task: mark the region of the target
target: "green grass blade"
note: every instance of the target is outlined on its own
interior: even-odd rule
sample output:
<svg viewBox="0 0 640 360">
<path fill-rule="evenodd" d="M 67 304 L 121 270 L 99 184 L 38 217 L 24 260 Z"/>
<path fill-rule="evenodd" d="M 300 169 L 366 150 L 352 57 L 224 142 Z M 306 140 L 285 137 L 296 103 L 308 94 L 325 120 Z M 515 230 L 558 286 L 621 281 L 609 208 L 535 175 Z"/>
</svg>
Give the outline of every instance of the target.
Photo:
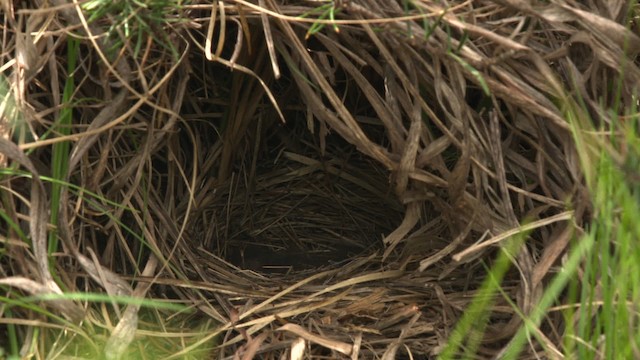
<svg viewBox="0 0 640 360">
<path fill-rule="evenodd" d="M 75 80 L 74 75 L 76 68 L 77 59 L 79 47 L 79 41 L 72 37 L 67 38 L 67 79 L 64 88 L 62 100 L 62 106 L 58 120 L 54 126 L 56 132 L 62 136 L 70 135 L 73 115 L 73 97 L 75 89 Z M 69 141 L 61 141 L 54 144 L 52 148 L 52 179 L 64 180 L 67 175 L 70 146 Z M 53 182 L 51 194 L 51 209 L 50 220 L 51 224 L 57 224 L 58 220 L 60 198 L 63 187 L 60 182 Z M 48 250 L 50 254 L 58 250 L 58 245 L 57 232 L 53 230 L 49 232 Z"/>
</svg>

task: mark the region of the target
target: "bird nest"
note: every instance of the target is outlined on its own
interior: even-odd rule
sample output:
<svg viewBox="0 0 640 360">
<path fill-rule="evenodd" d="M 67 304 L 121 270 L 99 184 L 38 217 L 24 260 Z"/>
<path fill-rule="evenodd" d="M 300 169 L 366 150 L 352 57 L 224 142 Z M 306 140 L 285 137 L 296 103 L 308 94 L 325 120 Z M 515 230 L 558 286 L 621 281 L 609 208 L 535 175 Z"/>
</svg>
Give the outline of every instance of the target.
<svg viewBox="0 0 640 360">
<path fill-rule="evenodd" d="M 194 212 L 202 210 L 194 227 L 194 238 L 207 249 L 241 267 L 259 271 L 293 271 L 339 264 L 362 253 L 372 253 L 383 248 L 382 239 L 396 228 L 402 219 L 403 207 L 390 191 L 388 172 L 372 161 L 365 158 L 350 146 L 336 147 L 329 139 L 329 148 L 321 155 L 318 146 L 312 143 L 305 127 L 301 129 L 278 129 L 277 133 L 287 137 L 286 141 L 274 142 L 267 138 L 265 151 L 258 152 L 255 161 L 240 164 L 227 185 L 218 187 L 210 202 L 198 206 Z M 256 144 L 247 150 L 252 154 Z"/>
<path fill-rule="evenodd" d="M 441 353 L 458 319 L 462 317 L 500 248 L 516 266 L 501 280 L 501 296 L 479 317 L 484 333 L 459 340 L 480 357 L 496 357 L 537 304 L 547 276 L 565 250 L 574 227 L 580 227 L 589 206 L 564 107 L 575 103 L 571 95 L 578 92 L 586 110 L 609 121 L 598 105 L 611 100 L 603 84 L 624 65 L 635 64 L 622 49 L 639 49 L 640 40 L 615 21 L 623 17 L 593 6 L 598 19 L 565 3 L 508 1 L 441 2 L 356 0 L 327 2 L 239 1 L 192 2 L 170 8 L 153 2 L 130 14 L 130 2 L 97 2 L 87 7 L 56 0 L 32 8 L 6 12 L 7 42 L 3 70 L 15 66 L 11 79 L 12 93 L 2 105 L 16 125 L 2 129 L 2 160 L 15 159 L 30 175 L 8 169 L 3 205 L 8 250 L 2 260 L 2 281 L 27 293 L 58 295 L 65 289 L 79 293 L 107 293 L 109 302 L 95 304 L 96 297 L 71 297 L 44 302 L 48 310 L 34 312 L 30 306 L 16 307 L 12 314 L 36 320 L 45 313 L 66 321 L 65 331 L 44 327 L 37 352 L 84 356 L 132 357 L 155 348 L 155 358 L 202 357 L 204 353 L 221 358 L 374 358 L 431 357 Z M 562 340 L 563 318 L 550 313 L 542 326 L 547 337 L 532 339 L 526 357 L 554 354 Z M 637 71 L 616 90 L 625 104 L 636 102 Z M 509 247 L 515 234 L 527 241 Z M 139 297 L 156 301 L 140 308 Z"/>
</svg>

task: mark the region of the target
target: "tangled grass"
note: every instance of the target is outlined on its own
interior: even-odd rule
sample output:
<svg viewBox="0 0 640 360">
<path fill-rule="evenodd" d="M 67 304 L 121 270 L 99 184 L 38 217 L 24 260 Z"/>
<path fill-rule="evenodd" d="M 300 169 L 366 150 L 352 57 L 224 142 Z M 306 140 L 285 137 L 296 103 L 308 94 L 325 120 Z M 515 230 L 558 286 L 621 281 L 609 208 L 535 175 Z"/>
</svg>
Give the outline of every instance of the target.
<svg viewBox="0 0 640 360">
<path fill-rule="evenodd" d="M 619 145 L 586 129 L 609 129 L 627 116 L 637 117 L 638 67 L 638 7 L 634 1 L 446 1 L 226 1 L 89 1 L 82 3 L 53 2 L 3 3 L 1 163 L 2 167 L 2 325 L 7 353 L 26 357 L 187 358 L 281 358 L 420 358 L 443 357 L 492 358 L 506 354 L 523 358 L 563 358 L 572 324 L 561 312 L 545 310 L 569 302 L 551 289 L 571 240 L 580 237 L 595 212 L 588 185 L 595 173 L 588 160 L 598 146 L 618 149 Z M 625 151 L 612 152 L 615 165 L 626 164 Z M 521 347 L 523 322 L 532 334 L 526 347 Z M 581 274 L 582 265 L 576 259 L 572 273 Z"/>
</svg>

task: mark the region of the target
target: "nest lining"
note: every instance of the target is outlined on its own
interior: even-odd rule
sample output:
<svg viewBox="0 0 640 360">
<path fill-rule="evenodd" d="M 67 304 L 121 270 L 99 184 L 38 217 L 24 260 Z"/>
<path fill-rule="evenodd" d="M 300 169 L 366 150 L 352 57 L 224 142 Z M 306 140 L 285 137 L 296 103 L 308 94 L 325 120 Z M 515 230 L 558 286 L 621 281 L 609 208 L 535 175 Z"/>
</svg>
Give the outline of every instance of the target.
<svg viewBox="0 0 640 360">
<path fill-rule="evenodd" d="M 248 139 L 243 151 L 251 155 L 256 148 L 260 148 L 254 172 L 250 169 L 252 161 L 248 156 L 238 156 L 236 171 L 226 186 L 218 188 L 214 200 L 204 211 L 212 230 L 202 233 L 198 241 L 207 249 L 237 266 L 263 272 L 286 272 L 336 266 L 354 257 L 374 253 L 382 248 L 382 239 L 396 228 L 402 219 L 403 207 L 391 193 L 388 173 L 377 164 L 356 151 L 338 137 L 329 134 L 323 155 L 317 145 L 317 137 L 310 133 L 304 124 L 296 124 L 295 120 L 285 126 L 276 125 L 265 130 L 266 146 L 261 146 Z M 288 130 L 285 141 L 269 132 L 280 133 Z M 195 224 L 196 229 L 204 229 L 204 224 Z"/>
</svg>

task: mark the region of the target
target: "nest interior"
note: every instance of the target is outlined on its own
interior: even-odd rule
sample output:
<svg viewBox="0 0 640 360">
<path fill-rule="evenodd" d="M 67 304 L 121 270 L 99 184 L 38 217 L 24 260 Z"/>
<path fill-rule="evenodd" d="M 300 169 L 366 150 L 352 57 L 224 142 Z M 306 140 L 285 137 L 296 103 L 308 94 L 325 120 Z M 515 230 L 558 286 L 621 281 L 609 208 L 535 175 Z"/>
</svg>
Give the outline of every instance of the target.
<svg viewBox="0 0 640 360">
<path fill-rule="evenodd" d="M 141 329 L 168 326 L 165 317 L 183 319 L 172 331 L 207 326 L 204 340 L 183 335 L 188 348 L 204 344 L 217 358 L 247 357 L 282 358 L 303 338 L 306 357 L 385 358 L 438 355 L 496 254 L 515 235 L 526 232 L 525 240 L 512 255 L 514 267 L 501 284 L 503 293 L 487 316 L 487 330 L 479 340 L 478 357 L 493 357 L 501 352 L 539 298 L 547 276 L 567 246 L 572 229 L 581 226 L 589 205 L 569 128 L 557 99 L 573 104 L 574 93 L 587 100 L 586 111 L 600 114 L 598 102 L 614 102 L 599 85 L 630 59 L 605 57 L 602 49 L 636 47 L 640 40 L 626 31 L 621 38 L 608 30 L 622 18 L 601 6 L 590 9 L 602 16 L 599 23 L 568 5 L 540 2 L 536 13 L 520 2 L 477 1 L 445 7 L 439 3 L 353 0 L 315 9 L 309 3 L 259 2 L 264 6 L 238 2 L 184 5 L 164 14 L 165 23 L 138 43 L 111 28 L 112 16 L 85 23 L 74 8 L 61 4 L 46 11 L 14 13 L 30 20 L 30 31 L 59 41 L 77 37 L 78 45 L 33 37 L 30 51 L 42 56 L 25 57 L 15 75 L 16 103 L 28 125 L 10 136 L 33 140 L 32 153 L 18 159 L 31 173 L 53 174 L 51 142 L 39 142 L 51 131 L 71 141 L 67 169 L 58 177 L 78 187 L 58 187 L 57 234 L 62 243 L 54 265 L 67 289 L 136 296 L 188 304 L 191 314 L 130 311 L 92 311 L 91 324 L 118 323 Z M 33 274 L 46 292 L 59 292 L 48 269 L 46 223 L 31 228 L 34 248 L 14 247 L 4 260 L 3 276 Z M 89 339 L 103 328 L 109 340 L 85 350 L 71 345 L 60 352 L 136 352 L 111 340 L 134 337 L 107 326 L 83 329 Z M 550 314 L 541 327 L 552 329 L 544 340 L 533 340 L 525 356 L 536 358 L 561 342 L 562 316 Z M 64 83 L 73 74 L 75 81 L 73 121 L 61 127 L 57 123 Z M 32 182 L 11 178 L 14 194 L 53 197 L 55 186 L 43 186 L 37 175 Z M 23 227 L 47 214 L 37 200 L 27 216 L 23 205 L 12 205 L 7 212 Z M 70 299 L 50 305 L 73 322 L 85 318 L 84 304 Z M 622 99 L 633 99 L 637 75 L 619 87 Z M 64 60 L 73 45 L 83 60 L 71 71 Z M 339 22 L 330 23 L 320 10 L 330 10 Z M 12 37 L 24 34 L 15 21 Z M 24 204 L 17 195 L 4 204 Z M 315 14 L 314 21 L 306 21 L 300 14 Z M 91 35 L 104 35 L 99 43 Z"/>
<path fill-rule="evenodd" d="M 327 129 L 316 126 L 300 107 L 301 99 L 296 96 L 280 97 L 278 104 L 287 116 L 281 121 L 268 99 L 261 99 L 253 114 L 239 120 L 231 116 L 226 124 L 219 118 L 208 119 L 192 107 L 184 107 L 183 116 L 188 119 L 197 118 L 205 124 L 186 121 L 194 134 L 221 134 L 214 136 L 204 136 L 201 142 L 203 149 L 221 149 L 217 154 L 223 155 L 226 144 L 234 143 L 227 169 L 220 168 L 223 161 L 210 161 L 198 167 L 197 172 L 204 175 L 202 180 L 215 184 L 198 193 L 189 224 L 192 243 L 202 247 L 240 267 L 261 270 L 279 271 L 316 268 L 325 265 L 338 264 L 355 256 L 375 253 L 383 248 L 382 239 L 400 224 L 405 209 L 390 189 L 389 172 L 373 160 L 361 154 L 355 147 Z M 274 82 L 282 93 L 295 93 L 295 87 L 291 79 Z M 232 131 L 234 121 L 246 121 L 244 133 L 237 134 Z M 189 86 L 200 90 L 206 86 L 198 81 L 192 81 Z M 384 138 L 384 128 L 380 126 L 375 130 L 377 138 Z M 206 82 L 213 82 L 216 78 L 203 76 Z M 200 95 L 195 91 L 189 95 L 197 99 Z M 222 104 L 229 99 L 220 98 Z M 229 69 L 217 69 L 218 73 Z M 242 109 L 247 104 L 238 104 Z"/>
</svg>

